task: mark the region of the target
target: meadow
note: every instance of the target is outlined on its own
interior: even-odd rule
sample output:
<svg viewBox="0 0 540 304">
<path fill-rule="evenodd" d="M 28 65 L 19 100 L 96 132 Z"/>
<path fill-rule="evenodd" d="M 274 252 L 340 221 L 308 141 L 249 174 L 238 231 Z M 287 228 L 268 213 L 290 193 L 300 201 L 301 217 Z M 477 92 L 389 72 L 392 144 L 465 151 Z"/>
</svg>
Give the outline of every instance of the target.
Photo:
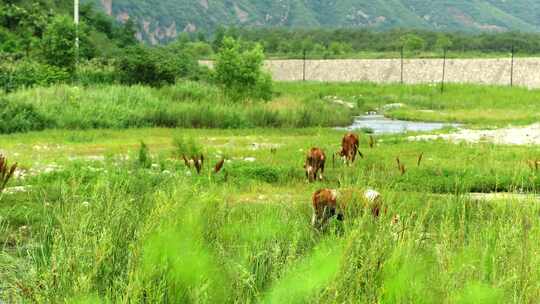
<svg viewBox="0 0 540 304">
<path fill-rule="evenodd" d="M 35 114 L 11 120 L 0 136 L 0 150 L 11 162 L 19 162 L 20 173 L 0 196 L 0 299 L 8 303 L 451 303 L 534 303 L 540 294 L 540 250 L 537 193 L 540 189 L 539 172 L 527 162 L 538 157 L 537 149 L 526 146 L 502 146 L 489 143 L 470 144 L 441 141 L 410 142 L 405 135 L 380 135 L 361 134 L 361 150 L 364 156 L 351 167 L 329 161 L 324 182 L 307 183 L 302 167 L 308 147 L 321 146 L 329 155 L 338 150 L 343 132 L 328 127 L 349 124 L 353 116 L 393 103 L 405 104 L 386 113 L 393 117 L 462 122 L 470 129 L 529 123 L 537 121 L 536 99 L 540 92 L 516 88 L 452 85 L 443 96 L 436 87 L 358 84 L 277 83 L 275 97 L 267 103 L 232 104 L 210 88 L 188 83 L 156 89 L 141 87 L 57 87 L 22 90 L 3 97 L 6 103 L 29 106 Z M 376 219 L 360 208 L 341 222 L 333 219 L 322 232 L 311 227 L 311 193 L 325 187 L 343 189 L 377 189 L 389 211 Z M 180 142 L 207 156 L 202 175 L 183 165 Z M 214 119 L 192 124 L 177 115 L 201 115 L 211 107 L 218 107 Z M 281 124 L 262 123 L 260 118 L 248 118 L 254 110 L 273 112 L 283 119 Z M 175 119 L 176 124 L 164 125 L 144 115 L 158 108 Z M 470 193 L 491 193 L 510 192 L 518 195 L 488 201 Z M 222 118 L 228 112 L 245 118 L 242 125 L 225 125 Z M 330 101 L 329 95 L 354 104 L 354 110 Z M 312 119 L 303 122 L 291 114 L 304 109 Z M 212 173 L 213 165 L 224 157 L 226 161 L 221 173 Z M 39 129 L 25 123 L 37 117 L 44 122 Z M 396 156 L 407 166 L 404 174 L 397 169 Z M 375 137 L 373 149 L 368 145 L 369 135 Z"/>
</svg>

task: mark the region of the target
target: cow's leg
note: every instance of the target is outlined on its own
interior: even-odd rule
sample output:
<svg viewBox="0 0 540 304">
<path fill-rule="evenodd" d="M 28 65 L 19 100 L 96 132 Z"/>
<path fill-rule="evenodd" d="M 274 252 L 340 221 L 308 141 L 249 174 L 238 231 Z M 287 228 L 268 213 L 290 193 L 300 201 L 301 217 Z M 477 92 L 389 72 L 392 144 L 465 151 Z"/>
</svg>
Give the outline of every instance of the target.
<svg viewBox="0 0 540 304">
<path fill-rule="evenodd" d="M 322 181 L 323 179 L 324 169 L 325 165 L 324 162 L 323 162 L 320 167 L 319 179 Z"/>
<path fill-rule="evenodd" d="M 314 211 L 312 215 L 311 224 L 314 228 L 316 226 L 317 220 L 316 212 Z"/>
<path fill-rule="evenodd" d="M 317 229 L 321 227 L 324 222 L 324 213 L 325 208 L 314 208 L 311 222 L 312 226 Z"/>
</svg>

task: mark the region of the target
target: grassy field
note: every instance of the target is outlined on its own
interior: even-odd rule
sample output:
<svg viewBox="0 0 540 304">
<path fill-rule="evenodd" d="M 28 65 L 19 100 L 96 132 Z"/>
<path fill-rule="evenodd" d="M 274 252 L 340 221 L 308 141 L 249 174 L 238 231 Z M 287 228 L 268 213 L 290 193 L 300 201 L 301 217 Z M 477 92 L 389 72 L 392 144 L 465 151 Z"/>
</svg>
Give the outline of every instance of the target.
<svg viewBox="0 0 540 304">
<path fill-rule="evenodd" d="M 509 124 L 520 125 L 531 124 L 540 120 L 540 90 L 531 90 L 524 88 L 514 88 L 495 86 L 453 84 L 446 84 L 444 94 L 440 93 L 440 85 L 387 85 L 348 83 L 327 84 L 313 83 L 282 83 L 277 87 L 292 96 L 304 95 L 307 91 L 312 99 L 321 96 L 338 96 L 346 100 L 355 101 L 363 110 L 375 110 L 383 108 L 386 104 L 402 103 L 403 107 L 390 110 L 385 112 L 387 116 L 400 119 L 424 121 L 458 122 L 467 124 L 474 127 L 505 126 Z"/>
<path fill-rule="evenodd" d="M 539 171 L 529 167 L 528 160 L 539 158 L 537 149 L 523 146 L 499 146 L 491 144 L 452 144 L 444 141 L 409 142 L 404 135 L 375 136 L 375 147 L 368 148 L 368 134 L 361 134 L 361 149 L 364 155 L 353 167 L 328 162 L 325 182 L 307 184 L 302 167 L 307 148 L 320 145 L 329 156 L 338 149 L 343 132 L 326 127 L 294 128 L 248 128 L 236 129 L 160 128 L 67 130 L 55 125 L 52 130 L 0 135 L 0 150 L 11 162 L 18 161 L 23 175 L 11 181 L 0 199 L 0 299 L 8 303 L 376 303 L 534 303 L 540 294 L 540 251 L 537 194 L 540 189 Z M 420 110 L 435 109 L 426 119 L 441 120 L 443 109 L 472 128 L 526 123 L 534 121 L 536 91 L 490 87 L 453 86 L 442 96 L 431 86 L 379 86 L 364 84 L 307 84 L 276 84 L 276 98 L 264 106 L 286 111 L 298 102 L 309 108 L 333 96 L 356 103 L 356 110 L 344 110 L 344 118 L 391 103 L 401 102 L 407 105 L 386 114 L 415 119 Z M 379 191 L 389 212 L 376 220 L 360 207 L 349 211 L 344 222 L 332 220 L 324 231 L 311 229 L 311 193 L 322 187 L 361 190 L 371 187 Z M 186 167 L 179 157 L 176 143 L 181 137 L 205 155 L 207 162 L 201 175 Z M 55 89 L 24 91 L 5 97 L 12 102 L 31 101 L 39 109 L 48 109 L 48 101 L 56 99 Z M 485 201 L 469 193 L 512 192 L 520 195 Z M 211 167 L 224 156 L 227 160 L 222 172 L 214 174 Z M 101 97 L 87 97 L 95 91 L 88 87 L 81 96 L 99 105 Z M 407 166 L 404 175 L 397 169 L 396 156 Z M 494 111 L 491 116 L 477 116 L 484 108 Z M 515 109 L 515 121 L 501 114 Z M 399 223 L 391 224 L 393 216 L 399 215 Z M 166 94 L 141 88 L 149 94 Z"/>
</svg>

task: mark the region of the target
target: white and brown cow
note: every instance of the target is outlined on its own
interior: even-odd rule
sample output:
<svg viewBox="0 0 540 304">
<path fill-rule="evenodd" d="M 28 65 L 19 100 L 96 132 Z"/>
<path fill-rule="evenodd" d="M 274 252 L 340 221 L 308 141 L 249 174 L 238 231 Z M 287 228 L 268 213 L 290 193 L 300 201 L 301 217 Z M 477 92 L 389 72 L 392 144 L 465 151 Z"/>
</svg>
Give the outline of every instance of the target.
<svg viewBox="0 0 540 304">
<path fill-rule="evenodd" d="M 343 220 L 345 212 L 350 210 L 349 208 L 357 206 L 369 210 L 374 217 L 379 217 L 383 208 L 383 204 L 381 196 L 378 191 L 371 189 L 367 189 L 362 192 L 355 190 L 320 189 L 313 194 L 312 199 L 312 203 L 313 213 L 311 223 L 315 228 L 321 228 L 331 217 L 336 216 L 338 220 Z M 386 209 L 384 211 L 386 214 Z"/>
<path fill-rule="evenodd" d="M 323 179 L 326 157 L 322 149 L 318 148 L 311 148 L 307 154 L 305 162 L 304 167 L 306 174 L 306 176 L 310 182 L 312 182 L 318 179 L 321 180 Z"/>
<path fill-rule="evenodd" d="M 341 158 L 348 164 L 346 165 L 351 165 L 355 161 L 357 152 L 362 158 L 363 156 L 359 149 L 359 137 L 355 134 L 351 133 L 347 133 L 342 139 L 342 145 L 341 149 L 338 153 Z"/>
</svg>

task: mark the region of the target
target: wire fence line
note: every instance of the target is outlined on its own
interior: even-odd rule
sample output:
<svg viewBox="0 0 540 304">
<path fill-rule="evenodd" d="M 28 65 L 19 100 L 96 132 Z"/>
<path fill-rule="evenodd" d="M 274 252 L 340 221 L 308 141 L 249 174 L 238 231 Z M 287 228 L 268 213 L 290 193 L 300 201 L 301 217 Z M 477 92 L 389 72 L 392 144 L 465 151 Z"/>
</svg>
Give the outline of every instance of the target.
<svg viewBox="0 0 540 304">
<path fill-rule="evenodd" d="M 439 85 L 443 92 L 445 83 L 463 83 L 525 87 L 530 88 L 540 88 L 540 57 L 514 57 L 513 54 L 507 58 L 486 58 L 448 59 L 445 54 L 440 58 L 430 59 L 412 58 L 376 59 L 297 59 L 265 60 L 265 67 L 276 81 L 309 81 L 332 82 L 357 82 L 423 84 L 423 83 Z M 212 67 L 213 61 L 201 61 L 202 64 Z"/>
</svg>

